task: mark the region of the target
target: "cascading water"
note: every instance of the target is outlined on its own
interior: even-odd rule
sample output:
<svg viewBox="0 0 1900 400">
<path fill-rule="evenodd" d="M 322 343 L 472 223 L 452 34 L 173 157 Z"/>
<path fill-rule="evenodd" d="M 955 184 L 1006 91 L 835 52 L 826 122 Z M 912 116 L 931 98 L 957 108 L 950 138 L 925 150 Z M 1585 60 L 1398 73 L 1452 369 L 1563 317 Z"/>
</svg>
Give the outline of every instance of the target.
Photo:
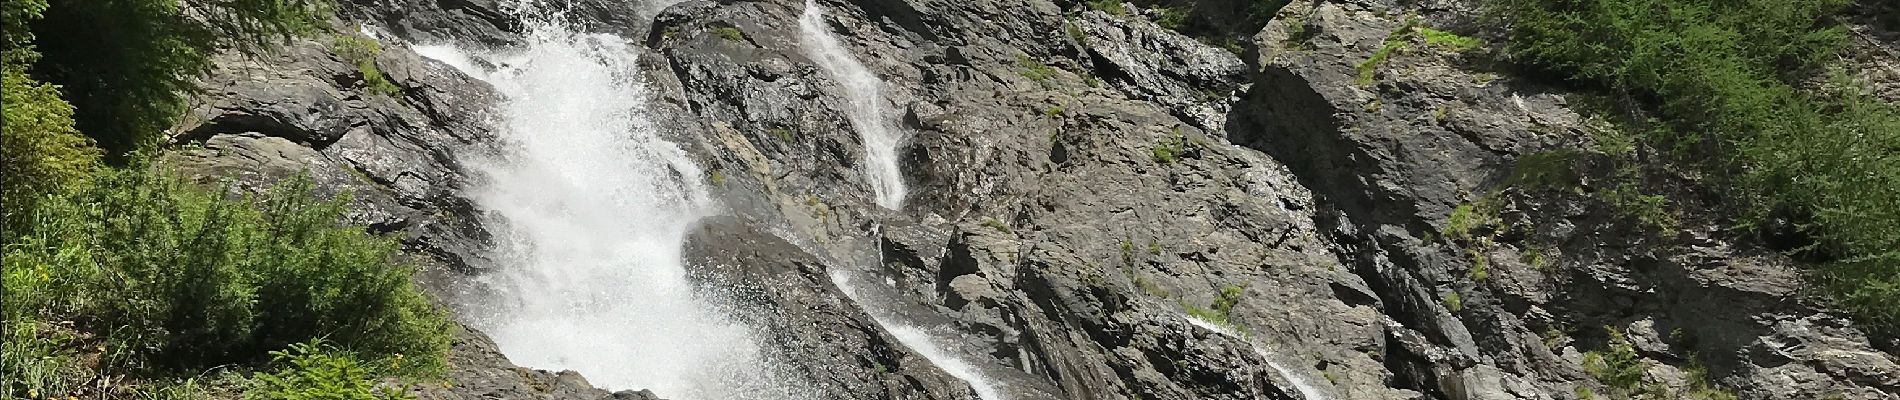
<svg viewBox="0 0 1900 400">
<path fill-rule="evenodd" d="M 500 155 L 465 159 L 484 179 L 468 196 L 485 212 L 496 242 L 492 255 L 503 267 L 483 278 L 487 290 L 463 300 L 474 325 L 491 335 L 504 354 L 525 367 L 580 370 L 595 384 L 611 389 L 650 389 L 669 399 L 814 399 L 804 386 L 781 381 L 746 327 L 714 312 L 716 301 L 700 297 L 688 281 L 680 250 L 691 224 L 714 209 L 698 181 L 701 171 L 678 147 L 659 137 L 645 114 L 646 89 L 635 69 L 635 49 L 620 37 L 572 32 L 557 13 L 542 13 L 530 4 L 515 9 L 528 28 L 525 48 L 493 54 L 465 54 L 451 47 L 421 47 L 416 50 L 492 84 L 506 99 L 493 118 L 501 140 Z M 498 66 L 491 72 L 475 65 L 476 58 Z"/>
<path fill-rule="evenodd" d="M 939 344 L 929 332 L 921 328 L 892 322 L 892 317 L 876 310 L 866 308 L 866 312 L 902 344 L 925 358 L 945 372 L 969 384 L 981 400 L 1005 400 L 1001 386 L 984 376 L 976 366 L 955 355 Z M 842 270 L 830 270 L 830 277 L 833 283 L 856 303 L 865 304 L 860 299 L 864 298 L 849 274 Z"/>
<path fill-rule="evenodd" d="M 1269 367 L 1286 380 L 1300 393 L 1302 398 L 1306 400 L 1329 400 L 1320 390 L 1309 382 L 1303 377 L 1294 373 L 1277 362 L 1276 357 L 1258 344 L 1235 332 L 1230 328 L 1194 317 L 1188 315 L 1186 318 L 1190 324 L 1248 344 L 1251 349 L 1266 362 Z"/>
<path fill-rule="evenodd" d="M 839 83 L 846 92 L 846 114 L 852 125 L 860 134 L 865 153 L 865 171 L 872 183 L 877 204 L 888 209 L 899 209 L 908 193 L 898 167 L 897 150 L 907 139 L 907 134 L 896 126 L 891 116 L 886 112 L 881 80 L 853 57 L 840 43 L 825 26 L 822 8 L 813 0 L 807 0 L 799 21 L 801 32 L 801 46 L 807 55 Z"/>
<path fill-rule="evenodd" d="M 886 111 L 882 91 L 883 82 L 854 57 L 832 34 L 825 26 L 823 10 L 814 0 L 807 0 L 799 21 L 801 32 L 801 47 L 807 55 L 838 82 L 846 93 L 846 114 L 852 125 L 859 133 L 866 153 L 864 163 L 867 176 L 871 179 L 877 204 L 888 209 L 900 209 L 907 192 L 898 167 L 897 149 L 908 138 Z M 830 275 L 832 282 L 905 346 L 927 359 L 950 375 L 964 381 L 984 400 L 1004 400 L 1001 386 L 984 376 L 976 366 L 947 350 L 926 329 L 894 321 L 896 317 L 887 312 L 869 306 L 851 278 L 850 273 L 843 270 L 831 270 Z"/>
</svg>

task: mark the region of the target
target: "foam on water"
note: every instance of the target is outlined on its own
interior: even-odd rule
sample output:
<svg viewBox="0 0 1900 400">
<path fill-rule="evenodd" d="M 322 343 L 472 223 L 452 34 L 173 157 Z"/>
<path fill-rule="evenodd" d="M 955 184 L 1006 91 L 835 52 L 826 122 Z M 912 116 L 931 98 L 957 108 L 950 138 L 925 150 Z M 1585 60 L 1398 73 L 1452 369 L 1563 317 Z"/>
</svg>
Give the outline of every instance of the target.
<svg viewBox="0 0 1900 400">
<path fill-rule="evenodd" d="M 615 36 L 577 33 L 565 26 L 557 13 L 539 13 L 532 4 L 513 6 L 528 28 L 525 48 L 470 55 L 451 46 L 420 46 L 417 51 L 492 84 L 505 98 L 491 118 L 501 142 L 497 156 L 463 155 L 479 180 L 468 192 L 495 236 L 491 254 L 499 269 L 484 276 L 483 287 L 460 301 L 472 324 L 490 335 L 512 361 L 532 368 L 580 371 L 594 384 L 613 390 L 650 389 L 669 399 L 814 399 L 806 385 L 786 382 L 767 359 L 747 328 L 716 311 L 717 300 L 702 297 L 688 281 L 680 249 L 693 222 L 715 210 L 700 182 L 703 171 L 676 146 L 658 135 L 645 110 L 646 88 L 635 67 L 636 48 Z M 496 67 L 489 71 L 471 60 L 478 59 Z"/>
<path fill-rule="evenodd" d="M 886 102 L 882 95 L 883 82 L 852 56 L 826 27 L 822 8 L 812 0 L 807 0 L 799 21 L 801 32 L 801 47 L 807 55 L 839 83 L 846 93 L 846 114 L 855 130 L 859 133 L 865 152 L 865 172 L 871 181 L 878 205 L 890 209 L 899 209 L 908 193 L 898 166 L 898 149 L 907 139 L 908 134 L 896 126 L 892 116 L 886 111 Z"/>
</svg>

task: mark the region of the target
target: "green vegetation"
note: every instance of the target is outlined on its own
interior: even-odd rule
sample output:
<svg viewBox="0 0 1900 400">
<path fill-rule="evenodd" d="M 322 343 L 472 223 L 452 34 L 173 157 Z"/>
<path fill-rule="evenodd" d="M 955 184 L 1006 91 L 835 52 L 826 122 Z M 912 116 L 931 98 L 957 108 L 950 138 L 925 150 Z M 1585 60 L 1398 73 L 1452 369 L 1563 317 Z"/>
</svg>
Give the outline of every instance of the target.
<svg viewBox="0 0 1900 400">
<path fill-rule="evenodd" d="M 1862 84 L 1840 74 L 1819 81 L 1847 40 L 1837 17 L 1847 0 L 1744 0 L 1718 5 L 1702 0 L 1494 0 L 1489 11 L 1511 33 L 1506 52 L 1511 58 L 1615 97 L 1609 110 L 1633 137 L 1637 149 L 1658 149 L 1658 154 L 1646 158 L 1698 173 L 1744 227 L 1793 230 L 1780 246 L 1815 264 L 1811 280 L 1838 306 L 1875 330 L 1900 331 L 1900 269 L 1900 182 L 1900 116 L 1900 107 L 1871 98 Z M 1656 222 L 1669 222 L 1652 211 L 1667 201 L 1630 192 L 1610 196 Z"/>
<path fill-rule="evenodd" d="M 190 95 L 196 91 L 196 78 L 214 66 L 211 58 L 219 49 L 232 48 L 250 52 L 268 50 L 281 39 L 318 30 L 329 16 L 326 4 L 309 0 L 240 0 L 188 2 L 156 0 L 10 0 L 4 5 L 10 24 L 26 24 L 13 16 L 44 16 L 43 20 L 30 24 L 30 36 L 10 41 L 25 39 L 44 57 L 29 61 L 35 78 L 60 86 L 65 99 L 75 105 L 75 127 L 92 137 L 110 154 L 116 156 L 152 143 L 182 112 Z M 196 18 L 186 18 L 187 7 Z M 8 37 L 17 38 L 9 27 Z M 10 55 L 7 62 L 18 61 Z"/>
<path fill-rule="evenodd" d="M 1165 164 L 1172 164 L 1188 152 L 1188 141 L 1184 137 L 1179 128 L 1172 129 L 1168 137 L 1153 146 L 1151 150 L 1151 158 L 1158 163 Z"/>
<path fill-rule="evenodd" d="M 1483 282 L 1488 280 L 1489 276 L 1488 270 L 1489 262 L 1489 257 L 1483 250 L 1477 249 L 1472 249 L 1467 252 L 1472 259 L 1472 263 L 1467 267 L 1467 278 L 1475 282 Z"/>
<path fill-rule="evenodd" d="M 1160 13 L 1159 18 L 1155 21 L 1157 25 L 1167 29 L 1179 31 L 1187 27 L 1191 9 L 1184 7 L 1162 7 L 1158 9 Z"/>
<path fill-rule="evenodd" d="M 1086 41 L 1087 37 L 1085 32 L 1071 20 L 1064 22 L 1064 31 L 1070 40 L 1079 46 L 1086 47 Z"/>
<path fill-rule="evenodd" d="M 1456 290 L 1445 294 L 1441 300 L 1442 305 L 1449 311 L 1453 313 L 1460 312 L 1463 308 L 1463 300 L 1460 294 Z"/>
<path fill-rule="evenodd" d="M 1013 234 L 1013 230 L 1006 224 L 1000 220 L 993 218 L 987 218 L 980 223 L 984 226 L 1006 234 Z"/>
<path fill-rule="evenodd" d="M 775 128 L 767 128 L 767 132 L 774 137 L 783 142 L 794 142 L 794 134 L 792 130 L 784 128 Z"/>
<path fill-rule="evenodd" d="M 1164 298 L 1172 297 L 1172 293 L 1145 279 L 1137 276 L 1134 280 L 1138 287 L 1142 289 L 1145 292 L 1152 296 Z"/>
<path fill-rule="evenodd" d="M 367 88 L 374 93 L 390 96 L 394 96 L 400 93 L 400 88 L 393 84 L 378 66 L 376 59 L 381 53 L 381 46 L 374 39 L 347 34 L 339 34 L 333 43 L 333 51 L 347 61 L 355 65 Z"/>
<path fill-rule="evenodd" d="M 1584 371 L 1604 385 L 1608 398 L 1640 398 L 1696 400 L 1736 400 L 1736 394 L 1713 383 L 1706 368 L 1698 362 L 1692 361 L 1682 369 L 1687 373 L 1687 386 L 1680 392 L 1660 383 L 1646 381 L 1650 365 L 1636 353 L 1633 345 L 1623 332 L 1611 327 L 1605 327 L 1609 340 L 1609 349 L 1585 352 L 1583 362 Z M 1578 393 L 1589 393 L 1589 398 L 1595 398 L 1596 392 L 1580 387 Z"/>
<path fill-rule="evenodd" d="M 1056 69 L 1026 55 L 1019 54 L 1017 57 L 1017 65 L 1022 68 L 1021 75 L 1041 85 L 1047 87 L 1052 84 L 1051 80 L 1057 76 Z"/>
<path fill-rule="evenodd" d="M 1471 241 L 1479 238 L 1479 229 L 1502 223 L 1497 214 L 1497 208 L 1492 199 L 1488 197 L 1476 201 L 1464 203 L 1454 208 L 1447 218 L 1443 233 L 1444 238 L 1461 241 Z"/>
<path fill-rule="evenodd" d="M 1066 109 L 1061 105 L 1052 105 L 1054 104 L 1048 106 L 1043 110 L 1043 114 L 1047 117 L 1055 117 L 1061 115 Z"/>
<path fill-rule="evenodd" d="M 1505 184 L 1528 190 L 1547 190 L 1576 189 L 1579 178 L 1573 166 L 1576 160 L 1583 153 L 1573 150 L 1552 150 L 1523 155 L 1516 160 Z"/>
<path fill-rule="evenodd" d="M 101 170 L 87 187 L 62 196 L 50 196 L 32 212 L 34 222 L 7 240 L 4 267 L 8 289 L 2 298 L 7 329 L 15 334 L 5 359 L 76 359 L 90 354 L 72 348 L 105 348 L 98 364 L 32 368 L 64 370 L 55 380 L 9 381 L 9 386 L 53 394 L 88 376 L 127 375 L 161 377 L 173 372 L 260 361 L 267 351 L 325 336 L 353 352 L 381 359 L 410 356 L 404 374 L 426 374 L 439 369 L 448 343 L 446 319 L 411 284 L 411 268 L 392 263 L 397 248 L 393 241 L 368 235 L 360 228 L 336 226 L 346 199 L 320 202 L 311 199 L 308 179 L 292 179 L 262 195 L 236 199 L 196 187 L 156 167 L 136 166 L 121 170 Z M 33 334 L 33 327 L 57 326 L 64 334 Z"/>
<path fill-rule="evenodd" d="M 726 183 L 727 179 L 723 172 L 717 169 L 709 171 L 709 182 L 716 186 L 722 186 Z"/>
<path fill-rule="evenodd" d="M 1357 75 L 1356 82 L 1362 86 L 1370 86 L 1375 80 L 1378 68 L 1393 56 L 1411 49 L 1415 40 L 1422 40 L 1426 46 L 1457 52 L 1467 51 L 1484 46 L 1481 40 L 1423 26 L 1417 17 L 1409 18 L 1405 23 L 1388 35 L 1372 56 L 1356 65 Z"/>
<path fill-rule="evenodd" d="M 91 146 L 91 141 L 73 128 L 72 106 L 61 99 L 55 86 L 34 81 L 16 66 L 9 65 L 0 72 L 0 112 L 5 118 L 0 124 L 0 186 L 0 203 L 5 205 L 0 223 L 10 233 L 28 222 L 30 215 L 25 211 L 35 209 L 43 194 L 60 192 L 84 182 L 97 161 L 100 152 Z"/>
<path fill-rule="evenodd" d="M 248 398 L 283 400 L 394 400 L 410 398 L 397 390 L 379 389 L 373 373 L 373 368 L 365 367 L 352 355 L 327 347 L 319 339 L 308 342 L 293 344 L 286 350 L 270 352 L 274 362 L 283 365 L 278 372 L 257 374 L 253 379 L 253 388 L 246 393 Z"/>
<path fill-rule="evenodd" d="M 1637 355 L 1632 344 L 1622 332 L 1614 328 L 1606 327 L 1610 342 L 1607 351 L 1589 351 L 1584 354 L 1583 367 L 1588 374 L 1619 394 L 1628 395 L 1640 389 L 1648 369 L 1648 363 Z"/>
<path fill-rule="evenodd" d="M 1424 41 L 1426 45 L 1440 48 L 1457 52 L 1461 52 L 1479 48 L 1484 44 L 1481 40 L 1427 27 L 1420 26 L 1416 28 L 1416 32 Z"/>
<path fill-rule="evenodd" d="M 1410 48 L 1412 38 L 1414 34 L 1414 29 L 1417 25 L 1416 19 L 1412 19 L 1391 33 L 1382 43 L 1381 47 L 1374 52 L 1372 56 L 1356 65 L 1357 74 L 1356 83 L 1362 86 L 1370 86 L 1374 81 L 1378 67 L 1396 53 L 1405 51 Z"/>
<path fill-rule="evenodd" d="M 1127 11 L 1121 0 L 1087 0 L 1085 4 L 1090 9 L 1104 12 L 1113 16 L 1123 16 L 1127 15 Z"/>
<path fill-rule="evenodd" d="M 1677 218 L 1670 208 L 1670 201 L 1662 195 L 1646 194 L 1640 192 L 1639 184 L 1627 183 L 1631 178 L 1622 183 L 1596 193 L 1596 197 L 1610 205 L 1620 215 L 1661 232 L 1673 232 L 1677 225 Z"/>
<path fill-rule="evenodd" d="M 1230 284 L 1222 287 L 1216 298 L 1212 301 L 1208 307 L 1204 308 L 1181 301 L 1182 305 L 1188 314 L 1199 319 L 1223 326 L 1238 328 L 1237 324 L 1231 320 L 1231 312 L 1245 294 L 1245 287 L 1238 285 Z"/>
<path fill-rule="evenodd" d="M 746 35 L 738 29 L 734 27 L 719 27 L 713 29 L 714 35 L 730 42 L 742 42 L 746 40 Z"/>
<path fill-rule="evenodd" d="M 1534 269 L 1542 271 L 1552 267 L 1545 254 L 1546 252 L 1545 248 L 1537 245 L 1530 245 L 1525 248 L 1521 254 L 1522 261 Z"/>
<path fill-rule="evenodd" d="M 1291 0 L 1253 0 L 1248 7 L 1248 15 L 1251 20 L 1258 21 L 1263 24 L 1278 14 L 1279 11 L 1291 2 Z"/>
<path fill-rule="evenodd" d="M 5 179 L 0 212 L 0 276 L 7 284 L 0 296 L 0 370 L 0 398 L 131 398 L 194 399 L 232 391 L 278 375 L 267 362 L 270 351 L 324 337 L 346 350 L 329 360 L 366 360 L 390 367 L 351 375 L 362 388 L 381 380 L 381 375 L 426 376 L 441 370 L 448 343 L 447 320 L 413 287 L 410 267 L 395 262 L 397 244 L 339 223 L 345 200 L 317 201 L 308 179 L 292 179 L 263 194 L 244 196 L 232 191 L 200 187 L 153 163 L 149 148 L 179 114 L 216 50 L 262 51 L 288 35 L 310 33 L 328 16 L 322 4 L 300 0 L 236 0 L 182 4 L 170 1 L 0 0 L 0 79 L 0 119 L 0 179 Z M 315 381 L 287 380 L 277 388 L 299 390 L 313 398 L 357 398 L 334 386 L 309 386 Z M 255 398 L 295 398 L 258 392 Z M 213 369 L 229 372 L 205 377 Z"/>
</svg>

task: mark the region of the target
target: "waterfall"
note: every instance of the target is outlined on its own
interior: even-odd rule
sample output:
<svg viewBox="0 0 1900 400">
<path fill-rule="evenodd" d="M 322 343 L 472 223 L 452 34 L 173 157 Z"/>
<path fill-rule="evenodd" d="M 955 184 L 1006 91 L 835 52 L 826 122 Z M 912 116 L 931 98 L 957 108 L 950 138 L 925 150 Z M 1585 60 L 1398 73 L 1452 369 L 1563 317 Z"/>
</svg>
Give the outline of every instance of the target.
<svg viewBox="0 0 1900 400">
<path fill-rule="evenodd" d="M 1291 384 L 1304 400 L 1328 400 L 1319 389 L 1303 377 L 1293 372 L 1276 361 L 1277 357 L 1257 343 L 1247 339 L 1245 335 L 1239 334 L 1228 327 L 1190 316 L 1186 317 L 1190 324 L 1248 344 L 1251 349 L 1266 362 L 1267 366 Z"/>
<path fill-rule="evenodd" d="M 865 151 L 865 172 L 871 181 L 877 204 L 888 209 L 899 209 L 907 194 L 898 164 L 897 151 L 907 138 L 906 133 L 897 127 L 886 109 L 881 80 L 853 57 L 840 43 L 825 26 L 822 8 L 813 0 L 807 0 L 799 21 L 801 32 L 801 47 L 807 55 L 841 85 L 845 92 L 847 118 L 859 135 Z"/>
<path fill-rule="evenodd" d="M 822 8 L 813 0 L 807 0 L 799 21 L 801 32 L 801 47 L 808 56 L 838 82 L 845 92 L 847 118 L 858 133 L 865 149 L 865 172 L 871 181 L 877 204 L 888 209 L 899 210 L 907 194 L 898 165 L 897 150 L 907 138 L 905 132 L 896 127 L 893 118 L 887 113 L 882 93 L 883 82 L 852 55 L 825 26 Z M 1004 400 L 1000 386 L 983 375 L 976 366 L 946 350 L 926 329 L 898 322 L 889 312 L 873 308 L 854 287 L 848 271 L 833 269 L 830 274 L 833 283 L 900 342 L 952 376 L 964 381 L 984 400 Z"/>
<path fill-rule="evenodd" d="M 981 400 L 1005 400 L 1001 385 L 984 376 L 977 367 L 946 349 L 927 331 L 921 328 L 894 322 L 894 317 L 880 310 L 874 310 L 867 306 L 865 310 L 877 324 L 883 327 L 903 345 L 917 353 L 948 374 L 967 383 Z M 855 303 L 866 306 L 864 300 L 865 295 L 860 292 L 848 272 L 838 269 L 834 269 L 828 274 L 833 283 Z"/>
<path fill-rule="evenodd" d="M 702 298 L 688 281 L 681 248 L 693 222 L 715 209 L 699 181 L 703 171 L 676 146 L 658 135 L 645 110 L 646 90 L 635 65 L 636 49 L 621 37 L 577 33 L 567 27 L 558 13 L 537 11 L 532 4 L 515 8 L 527 28 L 524 48 L 472 55 L 446 46 L 418 46 L 418 53 L 444 62 L 494 86 L 505 98 L 491 118 L 500 138 L 499 155 L 462 157 L 481 180 L 467 191 L 495 235 L 490 255 L 500 267 L 481 278 L 483 288 L 458 300 L 475 327 L 491 335 L 504 354 L 520 365 L 543 369 L 580 371 L 595 384 L 612 390 L 650 389 L 668 399 L 810 399 L 809 386 L 783 381 L 747 328 L 715 310 L 716 299 Z M 492 71 L 470 60 L 483 60 Z"/>
</svg>

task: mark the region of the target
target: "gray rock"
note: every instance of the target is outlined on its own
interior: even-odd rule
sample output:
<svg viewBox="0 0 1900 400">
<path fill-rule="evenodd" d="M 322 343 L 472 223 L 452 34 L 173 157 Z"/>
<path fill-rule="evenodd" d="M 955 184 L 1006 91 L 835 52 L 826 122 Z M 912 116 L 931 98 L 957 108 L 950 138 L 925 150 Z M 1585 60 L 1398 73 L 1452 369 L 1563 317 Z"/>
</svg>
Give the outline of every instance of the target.
<svg viewBox="0 0 1900 400">
<path fill-rule="evenodd" d="M 912 136 L 902 155 L 913 196 L 902 210 L 883 210 L 872 203 L 860 140 L 842 110 L 847 94 L 799 49 L 799 0 L 678 3 L 662 11 L 575 0 L 570 15 L 589 30 L 636 38 L 657 127 L 724 182 L 711 189 L 734 216 L 706 221 L 686 245 L 698 284 L 725 299 L 797 376 L 831 389 L 834 398 L 971 398 L 969 387 L 901 345 L 831 282 L 827 272 L 842 267 L 881 282 L 866 303 L 965 340 L 966 354 L 1020 399 L 1305 399 L 1294 382 L 1307 382 L 1328 399 L 1573 399 L 1578 387 L 1604 389 L 1581 367 L 1584 352 L 1607 349 L 1609 326 L 1628 334 L 1655 382 L 1681 389 L 1697 365 L 1745 399 L 1888 399 L 1900 394 L 1900 366 L 1852 324 L 1801 298 L 1799 275 L 1790 261 L 1722 234 L 1722 227 L 1692 212 L 1671 232 L 1633 223 L 1587 194 L 1506 188 L 1506 179 L 1522 157 L 1547 150 L 1590 149 L 1593 124 L 1570 108 L 1565 91 L 1486 69 L 1484 49 L 1463 55 L 1421 44 L 1360 68 L 1414 13 L 1428 26 L 1467 27 L 1477 4 L 1471 0 L 1293 2 L 1254 36 L 1244 59 L 1146 20 L 1153 10 L 1115 17 L 1067 0 L 826 0 L 826 27 L 885 83 L 884 99 Z M 324 193 L 354 192 L 350 219 L 394 233 L 427 264 L 423 283 L 439 295 L 494 267 L 480 257 L 486 234 L 459 193 L 467 180 L 455 154 L 486 149 L 485 108 L 497 100 L 486 86 L 389 42 L 378 63 L 403 90 L 391 98 L 362 91 L 353 67 L 307 39 L 268 59 L 231 59 L 205 82 L 212 89 L 175 136 L 184 146 L 167 157 L 205 180 L 229 178 L 246 191 L 306 170 Z M 521 28 L 488 0 L 345 2 L 342 17 L 415 42 L 508 46 Z M 653 398 L 649 393 L 596 391 L 577 375 L 515 368 L 478 332 L 467 332 L 453 354 L 452 387 L 418 389 L 425 398 Z M 1483 198 L 1498 204 L 1498 220 L 1479 228 L 1488 240 L 1462 242 L 1444 235 L 1454 209 Z M 1583 193 L 1603 189 L 1607 161 L 1585 155 L 1571 161 Z M 1216 315 L 1246 335 L 1224 336 L 1186 323 L 1187 314 Z M 1862 22 L 1872 45 L 1891 45 L 1878 22 Z M 1878 78 L 1887 61 L 1875 56 L 1860 72 Z M 1207 2 L 1210 10 L 1239 9 L 1235 2 Z M 1219 26 L 1247 26 L 1228 17 L 1212 19 Z"/>
</svg>

